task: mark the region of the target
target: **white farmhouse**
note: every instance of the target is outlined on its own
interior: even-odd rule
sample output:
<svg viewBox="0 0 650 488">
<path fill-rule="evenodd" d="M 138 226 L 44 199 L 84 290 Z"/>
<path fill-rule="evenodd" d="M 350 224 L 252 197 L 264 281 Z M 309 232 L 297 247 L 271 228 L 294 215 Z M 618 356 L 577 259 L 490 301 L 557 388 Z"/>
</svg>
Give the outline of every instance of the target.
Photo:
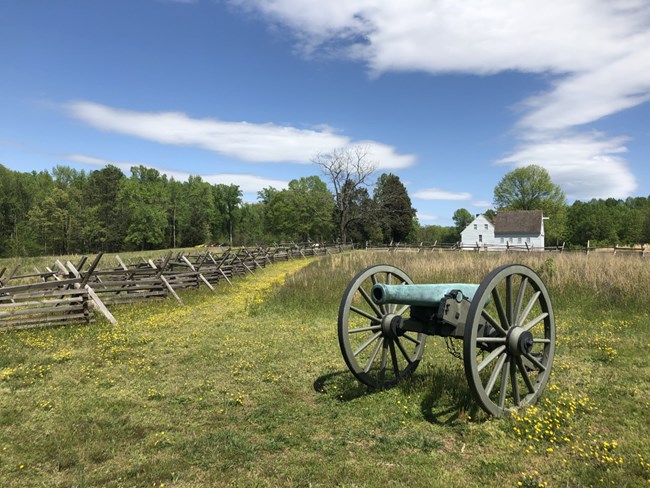
<svg viewBox="0 0 650 488">
<path fill-rule="evenodd" d="M 544 218 L 541 210 L 533 210 L 529 211 L 510 211 L 498 212 L 493 221 L 480 213 L 461 233 L 461 243 L 463 248 L 486 248 L 495 247 L 500 248 L 515 247 L 544 250 Z"/>
</svg>

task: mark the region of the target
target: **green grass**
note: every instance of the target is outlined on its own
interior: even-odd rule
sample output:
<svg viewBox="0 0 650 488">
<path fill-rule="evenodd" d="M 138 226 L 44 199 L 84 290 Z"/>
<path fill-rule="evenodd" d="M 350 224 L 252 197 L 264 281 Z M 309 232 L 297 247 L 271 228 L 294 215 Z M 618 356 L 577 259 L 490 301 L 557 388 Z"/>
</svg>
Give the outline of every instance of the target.
<svg viewBox="0 0 650 488">
<path fill-rule="evenodd" d="M 650 384 L 650 318 L 647 307 L 647 291 L 650 287 L 650 263 L 626 258 L 604 259 L 600 257 L 449 254 L 370 254 L 362 252 L 277 264 L 230 285 L 219 285 L 215 295 L 206 290 L 184 292 L 184 308 L 172 300 L 114 309 L 117 327 L 100 320 L 94 324 L 0 334 L 0 486 L 165 486 L 169 487 L 236 486 L 525 486 L 647 486 L 650 479 Z M 385 261 L 405 269 L 416 282 L 479 281 L 491 268 L 508 261 L 524 261 L 545 275 L 556 310 L 558 341 L 553 377 L 539 404 L 518 416 L 498 420 L 487 418 L 475 406 L 465 380 L 462 362 L 448 355 L 443 338 L 429 337 L 424 359 L 414 375 L 394 389 L 374 393 L 360 386 L 346 369 L 335 338 L 338 302 L 352 276 L 366 266 Z"/>
</svg>

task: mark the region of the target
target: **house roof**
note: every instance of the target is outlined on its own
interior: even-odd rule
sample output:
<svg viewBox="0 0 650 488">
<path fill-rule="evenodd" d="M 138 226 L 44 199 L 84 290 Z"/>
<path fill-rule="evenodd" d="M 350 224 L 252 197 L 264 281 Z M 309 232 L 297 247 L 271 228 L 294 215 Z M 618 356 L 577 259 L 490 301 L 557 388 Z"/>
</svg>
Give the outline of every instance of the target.
<svg viewBox="0 0 650 488">
<path fill-rule="evenodd" d="M 498 212 L 494 219 L 495 231 L 495 236 L 502 235 L 520 235 L 524 234 L 537 235 L 541 234 L 543 213 L 541 210 L 531 210 L 529 211 L 516 211 Z"/>
</svg>

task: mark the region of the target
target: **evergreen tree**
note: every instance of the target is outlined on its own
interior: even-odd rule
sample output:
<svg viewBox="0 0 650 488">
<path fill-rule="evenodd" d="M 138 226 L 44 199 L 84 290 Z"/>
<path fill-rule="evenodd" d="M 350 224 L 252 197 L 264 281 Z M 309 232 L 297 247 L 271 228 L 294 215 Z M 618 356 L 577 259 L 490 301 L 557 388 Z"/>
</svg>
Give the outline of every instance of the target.
<svg viewBox="0 0 650 488">
<path fill-rule="evenodd" d="M 382 227 L 384 242 L 404 242 L 407 236 L 411 232 L 413 225 L 413 219 L 415 215 L 415 210 L 412 206 L 410 198 L 405 187 L 401 182 L 397 175 L 384 173 L 377 180 L 373 197 L 376 207 L 376 212 L 375 216 Z"/>
</svg>

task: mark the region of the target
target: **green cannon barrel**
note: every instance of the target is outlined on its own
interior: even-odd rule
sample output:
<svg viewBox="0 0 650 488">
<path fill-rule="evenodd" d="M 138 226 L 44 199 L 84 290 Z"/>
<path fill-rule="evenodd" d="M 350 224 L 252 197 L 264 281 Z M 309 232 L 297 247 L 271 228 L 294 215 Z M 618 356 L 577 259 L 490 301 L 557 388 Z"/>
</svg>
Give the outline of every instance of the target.
<svg viewBox="0 0 650 488">
<path fill-rule="evenodd" d="M 443 284 L 424 284 L 402 285 L 392 285 L 377 283 L 371 288 L 371 295 L 374 302 L 378 304 L 402 304 L 414 306 L 431 307 L 437 307 L 442 299 L 453 290 L 460 290 L 463 296 L 471 300 L 480 285 L 476 284 L 465 284 L 461 283 Z"/>
</svg>

